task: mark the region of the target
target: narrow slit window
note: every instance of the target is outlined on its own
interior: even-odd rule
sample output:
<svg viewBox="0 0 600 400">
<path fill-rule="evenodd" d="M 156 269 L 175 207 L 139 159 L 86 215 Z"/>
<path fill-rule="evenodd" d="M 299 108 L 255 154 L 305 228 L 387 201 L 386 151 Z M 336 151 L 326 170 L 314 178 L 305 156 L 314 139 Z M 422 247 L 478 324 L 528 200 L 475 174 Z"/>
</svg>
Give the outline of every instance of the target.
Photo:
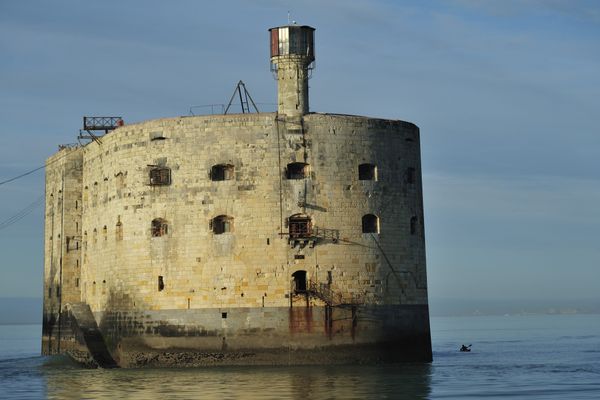
<svg viewBox="0 0 600 400">
<path fill-rule="evenodd" d="M 362 217 L 362 232 L 365 233 L 379 233 L 379 218 L 375 215 L 371 214 L 367 214 Z"/>
<path fill-rule="evenodd" d="M 233 231 L 233 217 L 225 215 L 220 215 L 212 219 L 212 230 L 214 234 L 221 234 L 231 232 Z"/>
<path fill-rule="evenodd" d="M 220 164 L 212 166 L 211 171 L 211 181 L 217 181 L 234 180 L 234 166 L 230 164 Z"/>
<path fill-rule="evenodd" d="M 406 171 L 406 183 L 413 184 L 415 183 L 416 179 L 416 173 L 415 168 L 409 167 Z"/>
<path fill-rule="evenodd" d="M 151 226 L 151 233 L 152 237 L 160 237 L 168 234 L 168 225 L 167 221 L 161 218 L 157 218 L 152 221 Z"/>
<path fill-rule="evenodd" d="M 418 223 L 418 218 L 415 216 L 413 216 L 410 220 L 410 231 L 411 235 L 413 235 L 417 233 Z"/>
<path fill-rule="evenodd" d="M 158 291 L 160 291 L 164 290 L 165 284 L 164 286 L 164 281 L 163 276 L 158 276 Z"/>
<path fill-rule="evenodd" d="M 115 232 L 116 240 L 119 241 L 123 240 L 123 225 L 121 221 L 119 220 L 117 221 Z"/>
<path fill-rule="evenodd" d="M 291 180 L 300 179 L 305 179 L 308 175 L 309 168 L 309 164 L 300 162 L 295 162 L 287 165 L 286 172 L 286 178 Z"/>
<path fill-rule="evenodd" d="M 359 180 L 369 180 L 376 181 L 377 179 L 377 168 L 374 164 L 370 164 L 366 163 L 364 164 L 360 164 L 359 167 Z"/>
<path fill-rule="evenodd" d="M 171 184 L 171 172 L 170 168 L 164 167 L 153 167 L 149 172 L 150 185 L 154 186 L 169 185 Z"/>
</svg>

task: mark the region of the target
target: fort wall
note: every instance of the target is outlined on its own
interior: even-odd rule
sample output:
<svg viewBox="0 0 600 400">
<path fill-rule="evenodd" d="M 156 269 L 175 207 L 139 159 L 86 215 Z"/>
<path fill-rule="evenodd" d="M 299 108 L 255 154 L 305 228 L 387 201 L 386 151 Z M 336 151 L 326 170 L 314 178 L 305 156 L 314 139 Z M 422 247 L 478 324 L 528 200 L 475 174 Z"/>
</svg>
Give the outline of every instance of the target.
<svg viewBox="0 0 600 400">
<path fill-rule="evenodd" d="M 79 161 L 66 185 L 79 205 L 65 208 L 65 227 L 81 239 L 77 252 L 68 251 L 81 267 L 64 273 L 63 279 L 76 280 L 62 300 L 87 302 L 113 348 L 156 348 L 155 336 L 165 347 L 220 348 L 227 337 L 228 349 L 255 349 L 272 345 L 306 347 L 376 342 L 400 331 L 429 338 L 418 128 L 411 123 L 329 114 L 307 114 L 299 125 L 275 114 L 243 114 L 162 119 L 120 127 L 102 138 L 101 144 L 94 142 L 72 153 Z M 309 217 L 314 233 L 310 240 L 291 238 L 290 216 Z M 48 187 L 57 187 L 65 167 L 49 159 Z M 168 184 L 156 185 L 151 180 L 151 169 L 169 170 Z M 228 232 L 215 232 L 216 217 L 228 216 Z M 215 180 L 215 165 L 231 168 L 228 179 Z M 363 216 L 376 216 L 374 231 L 364 233 Z M 289 175 L 294 164 L 302 164 L 303 179 Z M 372 176 L 360 177 L 359 165 L 372 165 Z M 334 336 L 326 320 L 339 317 Z M 165 230 L 158 236 L 152 224 L 159 219 Z M 305 288 L 297 288 L 296 272 L 303 274 Z M 327 308 L 343 304 L 355 306 L 354 311 Z M 53 259 L 56 248 L 46 248 L 47 261 Z M 382 329 L 382 323 L 398 320 L 391 328 Z M 377 315 L 374 323 L 366 323 L 368 314 Z M 46 226 L 52 226 L 51 213 L 46 215 Z M 365 315 L 363 323 L 357 324 L 361 311 Z M 264 336 L 280 339 L 266 342 Z"/>
</svg>

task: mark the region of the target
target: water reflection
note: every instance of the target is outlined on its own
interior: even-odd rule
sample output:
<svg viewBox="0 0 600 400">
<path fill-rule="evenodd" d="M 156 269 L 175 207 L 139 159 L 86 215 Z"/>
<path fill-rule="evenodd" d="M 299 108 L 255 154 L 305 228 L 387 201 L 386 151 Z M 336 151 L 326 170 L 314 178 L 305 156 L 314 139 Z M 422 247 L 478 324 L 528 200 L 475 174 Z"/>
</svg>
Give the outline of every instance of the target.
<svg viewBox="0 0 600 400">
<path fill-rule="evenodd" d="M 337 398 L 352 399 L 378 398 L 401 399 L 420 399 L 429 398 L 431 366 L 427 364 L 385 365 L 379 366 L 322 366 L 266 367 L 262 366 L 180 369 L 146 369 L 86 370 L 64 365 L 46 365 L 41 368 L 46 386 L 46 397 L 53 399 L 90 399 L 107 398 L 150 399 L 186 399 L 190 398 L 213 399 L 332 399 Z"/>
</svg>

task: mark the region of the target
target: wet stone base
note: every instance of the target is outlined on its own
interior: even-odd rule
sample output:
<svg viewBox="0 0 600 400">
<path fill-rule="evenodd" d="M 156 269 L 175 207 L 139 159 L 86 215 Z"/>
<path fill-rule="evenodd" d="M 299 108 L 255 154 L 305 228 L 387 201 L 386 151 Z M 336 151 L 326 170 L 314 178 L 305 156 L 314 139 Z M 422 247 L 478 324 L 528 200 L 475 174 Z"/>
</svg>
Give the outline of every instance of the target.
<svg viewBox="0 0 600 400">
<path fill-rule="evenodd" d="M 427 306 L 369 306 L 329 309 L 322 307 L 228 309 L 225 316 L 223 311 L 211 309 L 146 311 L 142 312 L 104 312 L 93 316 L 85 304 L 71 306 L 62 316 L 60 326 L 49 324 L 44 334 L 43 354 L 67 354 L 84 366 L 109 368 L 120 367 L 130 368 L 149 367 L 187 367 L 233 365 L 282 365 L 371 364 L 394 362 L 431 362 L 431 346 Z"/>
<path fill-rule="evenodd" d="M 399 362 L 422 362 L 426 359 L 426 355 L 413 352 L 389 350 L 384 347 L 369 345 L 361 346 L 350 345 L 311 349 L 276 349 L 256 351 L 216 352 L 197 352 L 188 350 L 174 351 L 134 351 L 120 354 L 120 365 L 125 368 L 162 367 L 199 367 L 222 366 L 273 365 L 321 365 L 366 364 L 377 364 Z"/>
</svg>

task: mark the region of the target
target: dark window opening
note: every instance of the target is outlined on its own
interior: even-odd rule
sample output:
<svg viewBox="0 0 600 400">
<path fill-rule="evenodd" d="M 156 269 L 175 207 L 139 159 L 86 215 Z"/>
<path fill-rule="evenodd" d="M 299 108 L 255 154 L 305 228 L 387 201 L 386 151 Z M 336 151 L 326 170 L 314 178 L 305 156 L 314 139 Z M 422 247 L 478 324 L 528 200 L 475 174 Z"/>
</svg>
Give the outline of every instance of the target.
<svg viewBox="0 0 600 400">
<path fill-rule="evenodd" d="M 151 228 L 151 233 L 152 237 L 160 237 L 167 234 L 168 232 L 168 226 L 167 221 L 161 218 L 157 218 L 152 221 Z"/>
<path fill-rule="evenodd" d="M 221 313 L 222 319 L 226 319 L 227 317 L 227 312 L 223 312 Z"/>
<path fill-rule="evenodd" d="M 375 215 L 371 214 L 367 214 L 362 217 L 362 232 L 365 233 L 379 233 L 379 218 Z"/>
<path fill-rule="evenodd" d="M 76 278 L 75 286 L 78 287 L 79 287 L 80 283 L 80 278 Z"/>
<path fill-rule="evenodd" d="M 366 163 L 367 164 L 360 164 L 359 167 L 359 180 L 372 180 L 376 181 L 377 179 L 377 168 L 375 165 Z"/>
<path fill-rule="evenodd" d="M 300 271 L 297 271 L 292 274 L 293 282 L 293 287 L 294 293 L 305 293 L 307 289 L 307 282 L 306 277 L 307 273 L 303 270 L 298 270 Z"/>
<path fill-rule="evenodd" d="M 60 286 L 56 286 L 56 297 L 60 297 L 60 295 L 61 297 Z"/>
<path fill-rule="evenodd" d="M 301 215 L 290 216 L 288 222 L 290 239 L 307 238 L 312 236 L 312 225 L 311 218 L 307 216 Z"/>
<path fill-rule="evenodd" d="M 158 291 L 160 291 L 164 290 L 164 283 L 163 276 L 158 276 Z"/>
<path fill-rule="evenodd" d="M 298 162 L 294 162 L 287 165 L 286 172 L 286 179 L 303 179 L 307 177 L 309 169 L 309 164 L 305 163 Z"/>
<path fill-rule="evenodd" d="M 232 232 L 233 228 L 233 217 L 228 216 L 224 215 L 216 216 L 212 221 L 212 229 L 214 234 L 221 234 L 229 232 Z"/>
<path fill-rule="evenodd" d="M 332 275 L 332 271 L 327 271 L 327 284 L 330 285 L 332 284 L 332 279 L 333 281 Z"/>
<path fill-rule="evenodd" d="M 410 232 L 412 235 L 416 234 L 417 230 L 417 224 L 418 220 L 416 216 L 413 216 L 410 221 Z"/>
<path fill-rule="evenodd" d="M 220 164 L 212 166 L 211 171 L 211 180 L 215 181 L 234 180 L 234 166 L 230 164 Z"/>
<path fill-rule="evenodd" d="M 296 259 L 305 259 L 305 256 L 303 255 L 297 254 L 293 257 Z"/>
<path fill-rule="evenodd" d="M 415 168 L 409 167 L 406 171 L 406 182 L 410 184 L 414 184 L 416 180 L 416 173 Z"/>
<path fill-rule="evenodd" d="M 151 132 L 149 136 L 151 141 L 163 140 L 167 139 L 166 138 L 163 133 L 164 132 Z"/>
<path fill-rule="evenodd" d="M 171 185 L 171 170 L 166 167 L 154 167 L 149 171 L 150 185 L 156 186 L 161 185 Z"/>
<path fill-rule="evenodd" d="M 50 287 L 48 287 L 48 297 L 51 298 L 52 296 L 52 288 Z"/>
</svg>

